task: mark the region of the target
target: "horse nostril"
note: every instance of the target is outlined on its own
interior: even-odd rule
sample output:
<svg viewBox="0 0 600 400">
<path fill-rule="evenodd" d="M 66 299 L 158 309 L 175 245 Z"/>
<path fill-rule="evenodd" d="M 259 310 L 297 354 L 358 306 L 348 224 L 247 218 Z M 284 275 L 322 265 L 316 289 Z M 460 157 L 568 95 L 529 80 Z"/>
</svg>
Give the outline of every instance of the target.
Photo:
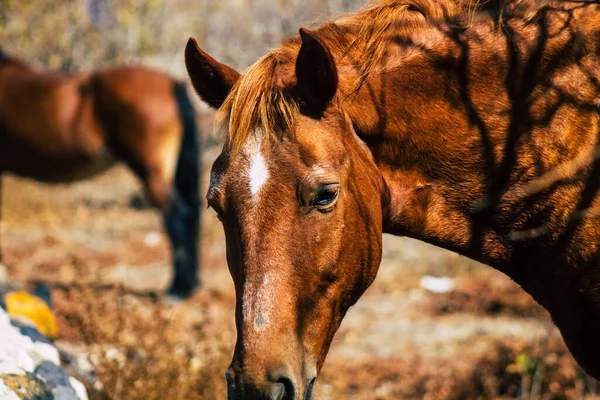
<svg viewBox="0 0 600 400">
<path fill-rule="evenodd" d="M 283 375 L 278 379 L 276 383 L 278 387 L 278 395 L 276 398 L 279 400 L 296 400 L 296 389 L 295 385 L 290 377 Z"/>
<path fill-rule="evenodd" d="M 316 381 L 316 378 L 314 377 L 311 379 L 309 379 L 307 387 L 304 398 L 304 400 L 312 400 L 314 386 Z"/>
</svg>

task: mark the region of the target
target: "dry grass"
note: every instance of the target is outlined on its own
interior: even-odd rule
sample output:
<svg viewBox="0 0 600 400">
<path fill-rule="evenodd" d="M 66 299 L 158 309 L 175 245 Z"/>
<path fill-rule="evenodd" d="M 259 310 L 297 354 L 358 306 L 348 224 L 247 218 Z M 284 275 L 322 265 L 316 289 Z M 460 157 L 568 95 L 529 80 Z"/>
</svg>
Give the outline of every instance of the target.
<svg viewBox="0 0 600 400">
<path fill-rule="evenodd" d="M 465 351 L 464 358 L 432 363 L 421 361 L 416 354 L 411 361 L 399 360 L 372 361 L 345 367 L 343 373 L 322 376 L 335 389 L 332 398 L 337 399 L 438 399 L 442 400 L 475 399 L 577 399 L 592 398 L 599 393 L 597 383 L 582 372 L 569 354 L 560 338 L 555 337 L 550 340 L 536 344 L 492 342 L 486 345 L 486 349 L 475 354 Z"/>
<path fill-rule="evenodd" d="M 548 315 L 547 311 L 541 306 L 528 294 L 507 278 L 499 278 L 500 273 L 487 268 L 484 272 L 476 275 L 459 278 L 455 289 L 449 292 L 441 294 L 432 294 L 424 309 L 433 315 L 440 315 L 464 312 L 482 315 L 504 315 L 518 317 L 543 317 Z"/>
<path fill-rule="evenodd" d="M 63 338 L 71 342 L 84 342 L 95 367 L 95 380 L 85 380 L 90 399 L 214 399 L 222 397 L 224 393 L 222 373 L 229 354 L 223 343 L 212 343 L 207 340 L 207 332 L 212 322 L 210 317 L 206 316 L 199 322 L 188 323 L 185 311 L 164 304 L 157 297 L 134 295 L 118 287 L 98 289 L 85 284 L 67 289 L 54 289 L 54 297 L 62 331 Z"/>
<path fill-rule="evenodd" d="M 230 352 L 225 340 L 214 342 L 214 330 L 219 328 L 220 321 L 214 321 L 208 312 L 190 322 L 186 309 L 166 304 L 156 296 L 127 292 L 121 287 L 95 288 L 86 280 L 82 284 L 54 290 L 54 298 L 64 341 L 85 343 L 95 362 L 96 374 L 94 381 L 86 381 L 91 399 L 223 399 L 225 394 L 222 373 Z M 568 352 L 559 336 L 549 333 L 548 337 L 534 343 L 526 342 L 482 341 L 474 347 L 465 346 L 459 358 L 425 361 L 419 358 L 419 348 L 397 359 L 368 359 L 330 368 L 320 379 L 317 398 L 352 399 L 574 399 L 594 398 L 599 391 L 596 382 L 582 372 Z M 521 313 L 522 309 L 512 307 L 511 296 L 507 296 L 508 304 L 501 307 Z M 497 288 L 495 299 L 503 304 L 502 291 Z M 478 313 L 485 313 L 485 307 L 477 307 Z M 476 279 L 472 287 L 479 287 Z"/>
</svg>

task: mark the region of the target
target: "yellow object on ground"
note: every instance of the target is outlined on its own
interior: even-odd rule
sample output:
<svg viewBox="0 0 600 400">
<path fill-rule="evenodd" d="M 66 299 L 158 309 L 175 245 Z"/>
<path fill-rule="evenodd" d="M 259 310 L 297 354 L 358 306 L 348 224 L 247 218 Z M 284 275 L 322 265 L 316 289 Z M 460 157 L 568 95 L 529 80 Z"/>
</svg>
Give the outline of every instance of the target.
<svg viewBox="0 0 600 400">
<path fill-rule="evenodd" d="M 24 291 L 16 291 L 7 293 L 4 298 L 7 311 L 11 318 L 22 320 L 24 318 L 31 322 L 40 333 L 50 339 L 56 339 L 58 335 L 58 327 L 56 319 L 52 311 L 44 301 L 38 297 Z"/>
</svg>

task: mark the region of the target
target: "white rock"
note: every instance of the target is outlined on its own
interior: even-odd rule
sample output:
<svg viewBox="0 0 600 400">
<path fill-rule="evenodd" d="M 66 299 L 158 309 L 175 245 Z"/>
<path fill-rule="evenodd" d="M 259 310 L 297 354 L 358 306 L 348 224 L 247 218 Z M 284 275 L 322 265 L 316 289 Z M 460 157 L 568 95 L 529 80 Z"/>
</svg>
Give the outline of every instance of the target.
<svg viewBox="0 0 600 400">
<path fill-rule="evenodd" d="M 27 350 L 22 348 L 18 350 L 17 361 L 17 363 L 18 367 L 27 372 L 31 373 L 35 370 L 36 364 L 32 357 L 29 355 Z"/>
<path fill-rule="evenodd" d="M 4 309 L 0 308 L 0 326 L 4 326 L 5 325 L 10 324 L 10 318 L 6 312 L 5 313 Z"/>
<path fill-rule="evenodd" d="M 11 361 L 7 360 L 0 360 L 0 375 L 21 375 L 25 374 L 25 371 L 18 366 L 16 362 Z"/>
<path fill-rule="evenodd" d="M 20 400 L 20 397 L 7 386 L 6 386 L 2 380 L 0 380 L 0 399 L 3 400 Z"/>
<path fill-rule="evenodd" d="M 80 374 L 81 373 L 86 374 L 90 374 L 94 372 L 94 367 L 90 361 L 90 360 L 86 354 L 81 354 L 76 357 L 76 367 Z"/>
<path fill-rule="evenodd" d="M 34 342 L 28 337 L 20 333 L 19 329 L 13 326 L 10 321 L 10 318 L 5 311 L 0 308 L 0 374 L 18 375 L 22 375 L 26 373 L 33 373 L 36 367 L 44 361 L 49 361 L 60 367 L 60 358 L 58 349 L 51 344 L 39 342 Z M 80 400 L 89 400 L 84 385 L 80 382 L 73 378 L 70 378 L 71 385 Z M 18 395 L 12 391 L 0 380 L 0 400 L 19 400 Z M 123 357 L 115 348 L 116 353 L 114 357 L 119 356 Z M 88 366 L 93 369 L 89 363 L 88 361 Z"/>
<path fill-rule="evenodd" d="M 87 392 L 85 386 L 81 382 L 76 379 L 72 377 L 68 377 L 71 385 L 75 391 L 79 399 L 80 400 L 88 400 Z"/>
<path fill-rule="evenodd" d="M 28 337 L 21 334 L 18 328 L 14 327 L 10 322 L 10 318 L 6 312 L 0 308 L 0 360 L 12 360 L 17 362 L 21 356 L 19 354 L 21 350 L 25 350 L 31 348 L 33 344 L 32 340 Z M 23 362 L 28 363 L 25 359 Z"/>
<path fill-rule="evenodd" d="M 27 349 L 28 354 L 32 357 L 34 361 L 36 366 L 42 362 L 46 360 L 51 362 L 56 365 L 60 366 L 60 356 L 58 350 L 53 346 L 49 344 L 40 342 L 36 342 L 31 344 L 33 345 Z"/>
<path fill-rule="evenodd" d="M 423 276 L 419 281 L 420 287 L 431 292 L 436 293 L 445 293 L 451 291 L 454 287 L 454 280 L 451 278 L 445 277 Z"/>
</svg>

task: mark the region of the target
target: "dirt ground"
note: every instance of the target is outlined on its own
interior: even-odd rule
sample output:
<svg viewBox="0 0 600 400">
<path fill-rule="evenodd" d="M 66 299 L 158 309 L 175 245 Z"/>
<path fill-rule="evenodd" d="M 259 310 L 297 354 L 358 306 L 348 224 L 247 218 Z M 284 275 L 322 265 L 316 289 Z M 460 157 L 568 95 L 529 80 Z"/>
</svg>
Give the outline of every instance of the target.
<svg viewBox="0 0 600 400">
<path fill-rule="evenodd" d="M 233 285 L 226 266 L 224 237 L 213 211 L 204 211 L 202 231 L 202 290 L 185 303 L 169 303 L 150 295 L 167 287 L 171 272 L 168 245 L 158 212 L 151 209 L 135 209 L 130 206 L 131 198 L 140 192 L 140 185 L 128 170 L 120 166 L 94 179 L 69 185 L 49 186 L 9 176 L 3 178 L 0 242 L 11 279 L 25 284 L 33 279 L 51 282 L 62 335 L 58 343 L 63 348 L 90 356 L 97 369 L 94 381 L 88 381 L 91 398 L 226 398 L 223 374 L 229 362 L 235 341 Z M 317 385 L 317 399 L 384 399 L 407 398 L 448 399 L 493 398 L 594 398 L 597 383 L 583 374 L 566 351 L 558 333 L 545 312 L 504 275 L 462 257 L 412 240 L 385 236 L 383 262 L 375 283 L 350 311 L 337 334 Z M 419 279 L 424 275 L 452 277 L 456 286 L 450 293 L 436 294 L 420 288 Z M 212 147 L 205 157 L 205 182 L 217 149 Z"/>
</svg>

